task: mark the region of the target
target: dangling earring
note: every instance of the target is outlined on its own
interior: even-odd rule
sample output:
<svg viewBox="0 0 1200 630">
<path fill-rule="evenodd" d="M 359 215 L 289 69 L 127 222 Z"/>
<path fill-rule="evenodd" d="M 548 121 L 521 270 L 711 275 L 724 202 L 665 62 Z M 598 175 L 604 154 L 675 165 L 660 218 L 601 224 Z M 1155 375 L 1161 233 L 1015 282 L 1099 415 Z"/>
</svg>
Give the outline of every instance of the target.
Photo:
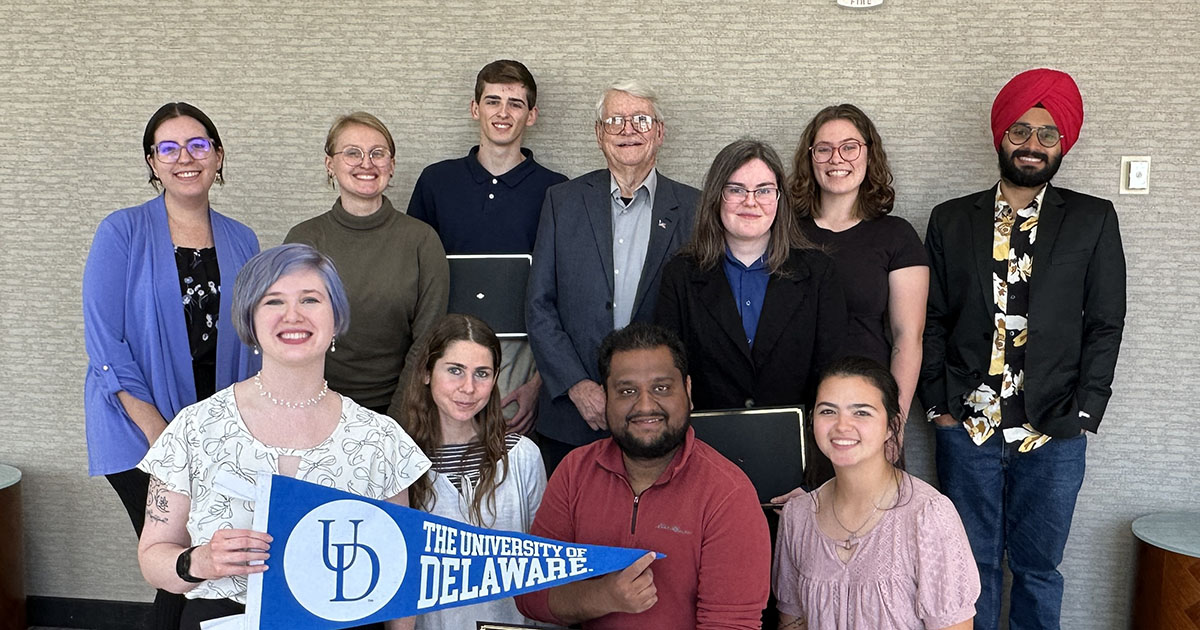
<svg viewBox="0 0 1200 630">
<path fill-rule="evenodd" d="M 255 344 L 253 347 L 253 354 L 255 355 L 259 355 L 260 351 L 259 347 Z"/>
<path fill-rule="evenodd" d="M 327 181 L 330 188 L 336 190 L 335 180 L 334 175 L 331 170 L 327 172 Z"/>
<path fill-rule="evenodd" d="M 221 186 L 223 186 L 224 182 L 223 174 L 219 171 L 218 171 L 215 178 L 215 183 L 216 183 Z"/>
<path fill-rule="evenodd" d="M 331 342 L 330 352 L 336 352 L 336 337 L 332 337 Z"/>
</svg>

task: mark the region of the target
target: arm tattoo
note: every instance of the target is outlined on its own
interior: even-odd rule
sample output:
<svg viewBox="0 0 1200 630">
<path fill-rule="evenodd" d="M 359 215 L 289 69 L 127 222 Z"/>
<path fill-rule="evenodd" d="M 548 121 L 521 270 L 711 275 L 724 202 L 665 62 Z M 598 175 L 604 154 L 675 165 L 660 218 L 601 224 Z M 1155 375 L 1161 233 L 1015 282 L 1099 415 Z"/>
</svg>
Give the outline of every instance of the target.
<svg viewBox="0 0 1200 630">
<path fill-rule="evenodd" d="M 166 484 L 152 475 L 149 480 L 146 508 L 146 517 L 156 522 L 165 524 L 168 523 L 169 505 Z"/>
</svg>

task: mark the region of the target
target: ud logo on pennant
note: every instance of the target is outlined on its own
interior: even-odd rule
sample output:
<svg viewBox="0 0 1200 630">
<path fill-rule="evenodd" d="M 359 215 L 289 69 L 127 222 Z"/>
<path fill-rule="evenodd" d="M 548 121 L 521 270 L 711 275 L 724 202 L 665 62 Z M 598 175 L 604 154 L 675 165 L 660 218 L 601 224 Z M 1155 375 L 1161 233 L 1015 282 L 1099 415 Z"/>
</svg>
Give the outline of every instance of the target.
<svg viewBox="0 0 1200 630">
<path fill-rule="evenodd" d="M 332 601 L 355 601 L 365 598 L 374 588 L 378 582 L 379 574 L 379 561 L 378 556 L 372 548 L 358 542 L 358 529 L 363 520 L 349 520 L 354 529 L 354 541 L 350 543 L 340 543 L 330 544 L 329 535 L 331 525 L 334 520 L 321 520 L 324 530 L 325 564 L 326 568 L 337 573 L 338 577 L 337 581 L 336 596 Z M 371 567 L 371 577 L 370 582 L 362 594 L 356 597 L 347 598 L 344 593 L 344 573 L 353 566 L 358 557 L 359 547 L 369 556 Z M 336 562 L 331 561 L 329 550 L 336 548 Z M 345 547 L 349 547 L 353 550 L 347 561 Z"/>
<path fill-rule="evenodd" d="M 288 588 L 303 607 L 316 616 L 333 621 L 347 621 L 361 619 L 377 612 L 395 596 L 405 578 L 407 553 L 403 536 L 394 519 L 381 509 L 365 501 L 337 500 L 316 507 L 302 517 L 287 540 L 283 562 Z M 391 556 L 386 563 L 381 561 L 379 549 L 388 549 Z"/>
</svg>

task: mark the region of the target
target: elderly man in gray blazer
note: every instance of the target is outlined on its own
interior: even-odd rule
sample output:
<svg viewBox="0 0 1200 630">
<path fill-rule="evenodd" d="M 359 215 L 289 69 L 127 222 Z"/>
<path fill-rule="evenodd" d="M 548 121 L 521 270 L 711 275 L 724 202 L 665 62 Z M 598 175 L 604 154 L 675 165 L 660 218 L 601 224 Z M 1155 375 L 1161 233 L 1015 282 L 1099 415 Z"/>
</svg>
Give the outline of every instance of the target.
<svg viewBox="0 0 1200 630">
<path fill-rule="evenodd" d="M 654 91 L 637 81 L 620 81 L 607 88 L 597 105 L 595 132 L 608 166 L 548 189 L 539 224 L 528 291 L 527 327 L 536 362 L 543 378 L 537 430 L 548 472 L 573 448 L 607 436 L 604 393 L 599 382 L 597 355 L 599 344 L 608 333 L 635 321 L 652 321 L 663 265 L 690 235 L 699 191 L 656 172 L 657 152 L 665 137 L 666 125 Z"/>
</svg>

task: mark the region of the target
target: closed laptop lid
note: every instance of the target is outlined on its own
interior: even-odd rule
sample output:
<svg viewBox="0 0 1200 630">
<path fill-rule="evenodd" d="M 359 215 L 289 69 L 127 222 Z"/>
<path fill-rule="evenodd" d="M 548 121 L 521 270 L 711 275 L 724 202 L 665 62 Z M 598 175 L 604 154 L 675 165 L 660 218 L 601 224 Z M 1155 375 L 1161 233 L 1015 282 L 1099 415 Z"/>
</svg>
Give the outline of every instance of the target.
<svg viewBox="0 0 1200 630">
<path fill-rule="evenodd" d="M 773 497 L 785 494 L 801 485 L 806 463 L 803 423 L 804 411 L 802 407 L 764 408 L 694 412 L 690 418 L 697 437 L 711 446 L 742 469 L 755 487 L 761 503 L 767 503 Z"/>
<path fill-rule="evenodd" d="M 526 337 L 525 314 L 525 297 L 532 256 L 527 254 L 496 254 L 447 255 L 450 270 L 448 312 L 469 314 L 484 320 L 502 338 L 522 338 Z"/>
</svg>

